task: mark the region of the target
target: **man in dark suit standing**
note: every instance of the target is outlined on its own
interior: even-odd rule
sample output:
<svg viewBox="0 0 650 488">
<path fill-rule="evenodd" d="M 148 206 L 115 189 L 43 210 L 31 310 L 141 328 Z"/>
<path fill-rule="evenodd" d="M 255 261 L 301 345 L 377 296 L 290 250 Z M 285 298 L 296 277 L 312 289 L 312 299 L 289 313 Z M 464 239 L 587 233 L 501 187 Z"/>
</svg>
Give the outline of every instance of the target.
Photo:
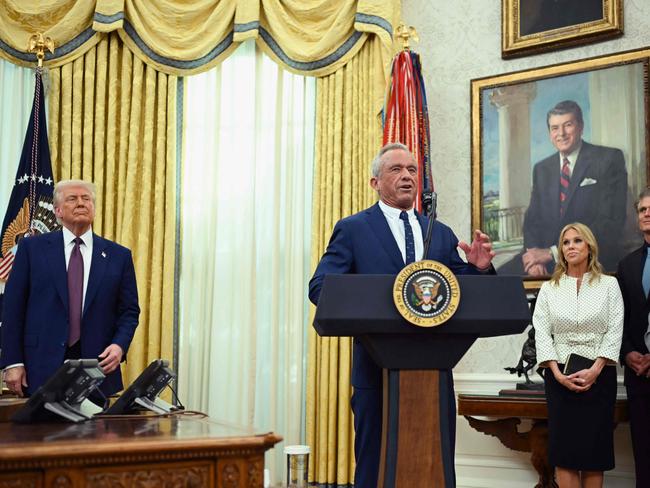
<svg viewBox="0 0 650 488">
<path fill-rule="evenodd" d="M 371 186 L 378 192 L 380 201 L 368 209 L 343 219 L 336 224 L 328 246 L 310 282 L 309 295 L 311 301 L 317 305 L 324 277 L 328 274 L 358 273 L 363 274 L 396 274 L 407 264 L 423 257 L 423 237 L 429 220 L 413 210 L 417 191 L 417 164 L 406 146 L 399 144 L 388 144 L 382 148 L 372 164 Z M 351 402 L 354 415 L 356 468 L 355 473 L 355 488 L 373 488 L 377 486 L 380 452 L 382 416 L 382 373 L 360 342 L 355 338 L 353 350 L 352 384 L 355 390 Z M 476 229 L 472 246 L 458 240 L 449 227 L 438 221 L 434 224 L 430 249 L 426 257 L 443 263 L 457 274 L 475 274 L 492 272 L 491 261 L 494 255 L 487 235 Z M 450 399 L 448 423 L 452 447 L 455 439 L 455 405 L 451 372 L 447 371 L 448 399 Z M 457 246 L 464 251 L 470 264 L 465 263 L 458 254 Z"/>
<path fill-rule="evenodd" d="M 98 358 L 106 377 L 100 388 L 106 396 L 123 389 L 119 365 L 124 358 L 138 324 L 139 309 L 135 273 L 130 251 L 122 246 L 93 234 L 91 226 L 95 215 L 95 188 L 93 184 L 78 180 L 67 180 L 58 182 L 54 190 L 55 214 L 63 230 L 26 238 L 21 240 L 5 291 L 0 367 L 4 368 L 4 379 L 9 389 L 19 395 L 31 395 L 55 372 L 65 359 Z"/>
<path fill-rule="evenodd" d="M 618 265 L 617 276 L 625 305 L 624 328 L 621 349 L 621 362 L 624 366 L 624 381 L 626 385 L 632 442 L 635 461 L 636 481 L 637 488 L 645 488 L 650 486 L 650 464 L 647 457 L 650 452 L 650 330 L 649 324 L 650 302 L 648 298 L 650 291 L 650 257 L 648 251 L 650 244 L 650 188 L 646 188 L 640 195 L 636 205 L 639 225 L 645 241 L 643 246 L 629 254 Z"/>
<path fill-rule="evenodd" d="M 572 222 L 580 222 L 590 227 L 598 241 L 600 260 L 606 270 L 613 271 L 622 255 L 621 238 L 626 215 L 627 177 L 623 153 L 618 149 L 590 144 L 582 140 L 584 125 L 582 110 L 576 102 L 568 100 L 559 103 L 547 113 L 547 123 L 550 139 L 557 152 L 537 163 L 533 171 L 533 183 L 529 207 L 526 212 L 523 226 L 524 252 L 499 268 L 499 272 L 542 277 L 553 272 L 557 256 L 557 239 L 563 226 Z"/>
</svg>

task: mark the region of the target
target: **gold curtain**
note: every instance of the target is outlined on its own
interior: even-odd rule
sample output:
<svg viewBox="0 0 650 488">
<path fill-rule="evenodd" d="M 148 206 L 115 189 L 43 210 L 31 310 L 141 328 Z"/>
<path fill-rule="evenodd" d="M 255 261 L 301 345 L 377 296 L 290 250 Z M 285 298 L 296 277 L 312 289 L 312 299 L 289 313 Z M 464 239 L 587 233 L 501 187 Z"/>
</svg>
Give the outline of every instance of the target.
<svg viewBox="0 0 650 488">
<path fill-rule="evenodd" d="M 79 178 L 93 181 L 97 186 L 97 209 L 92 231 L 132 249 L 137 279 L 141 311 L 140 322 L 123 371 L 127 385 L 155 358 L 171 358 L 173 354 L 173 318 L 176 208 L 176 123 L 177 77 L 161 73 L 146 65 L 125 48 L 116 33 L 102 38 L 98 44 L 72 62 L 49 70 L 48 128 L 54 179 Z"/>
<path fill-rule="evenodd" d="M 38 31 L 51 38 L 56 46 L 55 53 L 46 55 L 46 64 L 51 67 L 63 65 L 85 53 L 102 38 L 102 33 L 117 32 L 125 45 L 143 62 L 163 72 L 180 76 L 205 71 L 218 64 L 234 50 L 242 41 L 253 38 L 264 51 L 286 69 L 306 75 L 321 76 L 333 73 L 354 57 L 368 37 L 379 37 L 390 51 L 395 4 L 399 1 L 365 0 L 229 0 L 196 0 L 185 2 L 174 0 L 51 0 L 6 0 L 0 3 L 0 55 L 18 64 L 34 63 L 36 57 L 27 52 L 29 38 Z"/>
<path fill-rule="evenodd" d="M 368 207 L 377 199 L 369 185 L 371 161 L 381 144 L 382 135 L 377 100 L 382 98 L 384 86 L 383 67 L 380 40 L 374 38 L 365 43 L 359 54 L 340 70 L 329 76 L 317 79 L 317 108 L 316 153 L 312 223 L 312 270 L 316 266 L 326 247 L 334 225 L 339 219 Z M 309 482 L 343 485 L 353 482 L 354 463 L 352 414 L 350 408 L 351 339 L 347 338 L 320 338 L 310 326 L 308 334 L 307 399 L 306 429 L 307 441 L 314 451 L 309 468 Z"/>
</svg>

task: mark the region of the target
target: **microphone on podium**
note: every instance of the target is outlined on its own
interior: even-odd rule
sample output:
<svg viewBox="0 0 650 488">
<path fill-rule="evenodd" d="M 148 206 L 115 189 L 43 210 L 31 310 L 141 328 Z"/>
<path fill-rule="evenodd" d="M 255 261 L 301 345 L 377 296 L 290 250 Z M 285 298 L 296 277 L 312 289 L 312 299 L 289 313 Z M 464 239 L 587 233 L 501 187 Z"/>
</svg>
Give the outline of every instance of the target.
<svg viewBox="0 0 650 488">
<path fill-rule="evenodd" d="M 437 193 L 431 190 L 423 192 L 422 197 L 422 207 L 424 213 L 429 219 L 423 245 L 423 259 L 427 258 L 428 253 L 432 236 L 433 226 L 437 216 Z"/>
</svg>

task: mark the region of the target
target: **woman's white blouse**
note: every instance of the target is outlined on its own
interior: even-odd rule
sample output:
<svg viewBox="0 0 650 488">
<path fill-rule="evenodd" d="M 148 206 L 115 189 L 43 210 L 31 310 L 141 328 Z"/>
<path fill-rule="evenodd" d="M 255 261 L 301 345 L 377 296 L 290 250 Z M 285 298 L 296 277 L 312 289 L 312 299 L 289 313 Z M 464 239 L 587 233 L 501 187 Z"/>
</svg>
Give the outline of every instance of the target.
<svg viewBox="0 0 650 488">
<path fill-rule="evenodd" d="M 617 362 L 621 345 L 624 313 L 624 306 L 617 280 L 613 277 L 602 275 L 590 282 L 590 273 L 585 273 L 578 293 L 577 288 L 577 279 L 565 275 L 561 277 L 557 285 L 549 281 L 543 284 L 537 298 L 533 319 L 535 331 L 536 350 L 538 363 L 553 360 L 563 364 L 570 353 L 576 353 L 591 359 L 602 357 Z"/>
</svg>

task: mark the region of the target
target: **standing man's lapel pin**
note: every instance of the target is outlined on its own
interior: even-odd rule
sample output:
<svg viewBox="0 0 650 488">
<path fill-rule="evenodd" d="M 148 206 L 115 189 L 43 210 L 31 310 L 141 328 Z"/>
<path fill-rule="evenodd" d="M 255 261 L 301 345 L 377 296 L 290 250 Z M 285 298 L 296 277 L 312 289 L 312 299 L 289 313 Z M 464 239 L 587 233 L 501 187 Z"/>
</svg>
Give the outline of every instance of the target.
<svg viewBox="0 0 650 488">
<path fill-rule="evenodd" d="M 107 255 L 106 254 L 103 250 L 101 253 L 101 256 L 104 258 L 106 258 Z"/>
</svg>

